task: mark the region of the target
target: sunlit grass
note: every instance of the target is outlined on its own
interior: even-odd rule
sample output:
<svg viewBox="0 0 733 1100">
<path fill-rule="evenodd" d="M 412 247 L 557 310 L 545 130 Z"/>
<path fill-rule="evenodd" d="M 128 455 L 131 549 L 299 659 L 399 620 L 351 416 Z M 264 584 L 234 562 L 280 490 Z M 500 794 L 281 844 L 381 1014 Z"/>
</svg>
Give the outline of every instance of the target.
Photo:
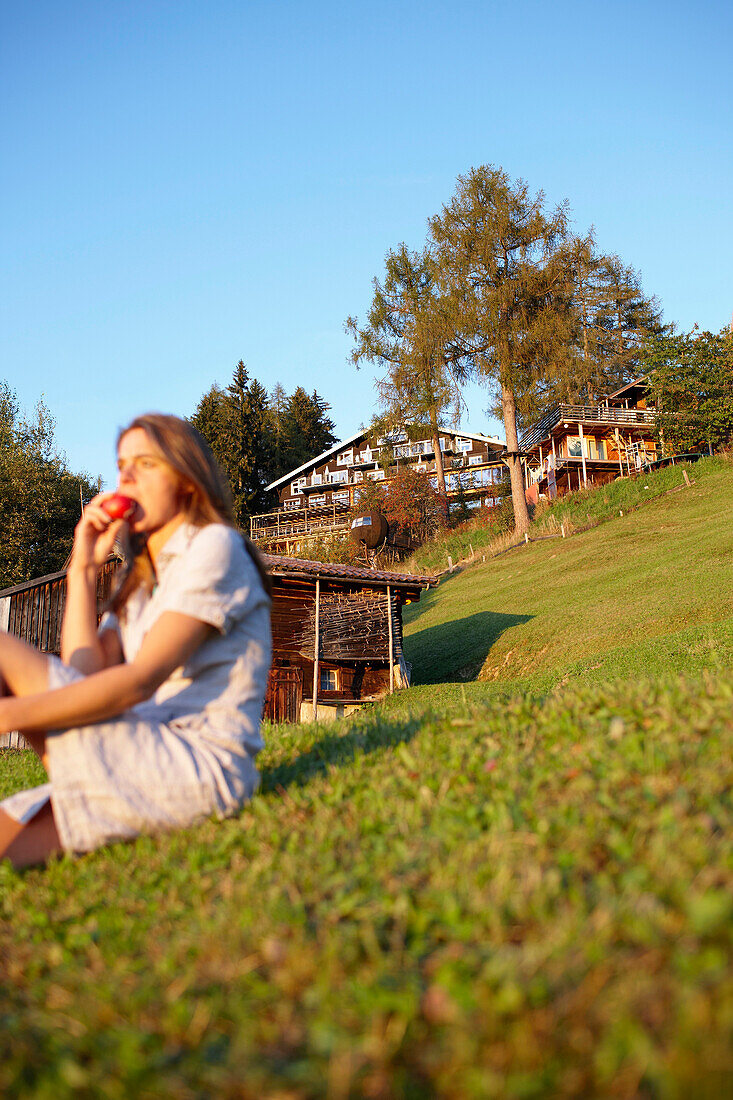
<svg viewBox="0 0 733 1100">
<path fill-rule="evenodd" d="M 733 527 L 730 504 L 733 499 L 733 466 L 709 460 L 712 468 L 689 489 L 660 497 L 650 505 L 571 537 L 531 543 L 498 558 L 476 563 L 445 579 L 405 612 L 405 653 L 414 664 L 416 683 L 439 683 L 455 680 L 497 680 L 536 679 L 544 688 L 565 678 L 568 668 L 600 666 L 625 651 L 632 665 L 636 653 L 640 673 L 656 640 L 679 635 L 708 623 L 714 651 L 720 643 L 722 661 L 730 651 L 730 622 L 733 615 Z M 709 666 L 706 658 L 698 662 L 693 653 L 689 668 Z M 634 673 L 628 668 L 609 670 L 610 675 Z M 678 659 L 670 667 L 679 670 Z"/>
<path fill-rule="evenodd" d="M 538 507 L 529 533 L 531 538 L 537 539 L 560 534 L 563 525 L 567 534 L 599 524 L 642 507 L 658 497 L 685 488 L 684 473 L 698 486 L 711 481 L 709 488 L 715 494 L 732 470 L 730 456 L 703 458 L 695 464 L 685 463 L 650 472 L 643 476 L 619 479 L 604 486 L 576 491 L 549 504 L 542 502 Z M 508 532 L 498 536 L 491 525 L 477 519 L 455 530 L 437 536 L 420 547 L 401 567 L 408 572 L 424 573 L 443 572 L 449 568 L 449 555 L 454 564 L 472 558 L 489 557 L 506 552 L 509 547 L 522 545 L 523 540 Z"/>
</svg>

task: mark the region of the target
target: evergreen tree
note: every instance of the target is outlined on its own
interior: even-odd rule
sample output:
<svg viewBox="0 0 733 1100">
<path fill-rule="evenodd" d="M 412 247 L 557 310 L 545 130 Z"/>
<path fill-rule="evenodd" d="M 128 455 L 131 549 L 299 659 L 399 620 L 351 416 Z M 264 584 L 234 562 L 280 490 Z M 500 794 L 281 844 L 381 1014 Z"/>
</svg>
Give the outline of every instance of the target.
<svg viewBox="0 0 733 1100">
<path fill-rule="evenodd" d="M 272 478 L 273 447 L 269 401 L 266 389 L 255 379 L 251 380 L 244 363 L 241 359 L 234 369 L 232 381 L 225 391 L 214 385 L 202 398 L 191 421 L 208 441 L 216 458 L 229 481 L 232 493 L 235 521 L 244 529 L 250 515 L 266 511 L 272 506 L 271 495 L 267 493 L 266 486 Z"/>
<path fill-rule="evenodd" d="M 229 478 L 228 460 L 229 454 L 229 444 L 228 411 L 224 391 L 214 383 L 207 393 L 203 395 L 194 414 L 190 419 L 192 423 L 208 442 L 219 465 Z"/>
<path fill-rule="evenodd" d="M 269 405 L 272 434 L 273 462 L 273 479 L 277 479 L 287 472 L 289 468 L 285 463 L 286 443 L 285 416 L 288 399 L 285 390 L 281 384 L 277 383 L 270 394 Z"/>
<path fill-rule="evenodd" d="M 330 406 L 315 390 L 309 395 L 303 387 L 298 386 L 288 400 L 283 419 L 285 444 L 283 454 L 283 458 L 286 463 L 286 471 L 296 468 L 333 446 L 338 440 L 333 433 L 335 425 L 327 414 Z"/>
</svg>

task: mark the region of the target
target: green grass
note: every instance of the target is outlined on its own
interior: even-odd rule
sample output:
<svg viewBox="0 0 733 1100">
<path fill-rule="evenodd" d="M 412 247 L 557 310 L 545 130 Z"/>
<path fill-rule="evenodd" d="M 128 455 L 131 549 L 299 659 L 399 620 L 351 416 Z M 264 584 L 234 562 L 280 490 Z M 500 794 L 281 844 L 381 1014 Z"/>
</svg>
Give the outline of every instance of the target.
<svg viewBox="0 0 733 1100">
<path fill-rule="evenodd" d="M 643 506 L 658 497 L 684 486 L 684 470 L 697 486 L 711 481 L 715 492 L 715 482 L 732 469 L 730 459 L 722 457 L 703 458 L 696 463 L 672 466 L 632 479 L 620 479 L 601 487 L 574 492 L 548 505 L 543 502 L 536 510 L 536 517 L 530 528 L 530 537 L 539 538 L 559 532 L 562 523 L 570 530 L 592 526 L 617 517 L 620 511 L 629 512 Z M 441 534 L 421 546 L 404 565 L 405 570 L 420 573 L 442 572 L 448 568 L 448 555 L 455 563 L 474 554 L 503 551 L 508 542 L 518 542 L 507 535 L 498 539 L 494 529 L 477 519 L 446 534 Z"/>
<path fill-rule="evenodd" d="M 715 1098 L 729 1094 L 733 1083 L 733 626 L 729 509 L 733 470 L 722 466 L 692 487 L 573 538 L 538 543 L 453 575 L 411 609 L 405 642 L 419 685 L 337 725 L 269 728 L 261 792 L 237 818 L 109 849 L 20 874 L 0 864 L 0 1095 L 37 1098 L 98 1097 L 578 1097 Z M 44 778 L 31 754 L 0 755 L 0 795 Z"/>
<path fill-rule="evenodd" d="M 405 652 L 414 665 L 416 683 L 442 683 L 461 680 L 529 681 L 544 690 L 585 668 L 608 665 L 608 675 L 632 675 L 645 669 L 647 660 L 656 661 L 655 671 L 707 668 L 711 657 L 730 667 L 733 614 L 733 526 L 730 521 L 730 501 L 733 497 L 733 465 L 718 461 L 689 489 L 661 497 L 648 507 L 618 515 L 613 498 L 615 519 L 565 540 L 561 537 L 532 543 L 448 577 L 405 611 Z M 671 662 L 654 658 L 660 646 L 678 654 Z M 624 482 L 620 486 L 633 494 L 639 482 Z M 680 654 L 688 642 L 692 647 L 688 664 Z M 598 489 L 601 499 L 615 486 Z"/>
</svg>

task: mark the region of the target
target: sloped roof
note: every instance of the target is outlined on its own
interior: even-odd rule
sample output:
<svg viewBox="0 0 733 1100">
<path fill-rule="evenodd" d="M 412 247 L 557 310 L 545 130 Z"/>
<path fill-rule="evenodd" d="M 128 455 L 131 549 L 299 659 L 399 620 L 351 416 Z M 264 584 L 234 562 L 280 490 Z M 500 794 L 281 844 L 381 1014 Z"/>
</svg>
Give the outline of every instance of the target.
<svg viewBox="0 0 733 1100">
<path fill-rule="evenodd" d="M 388 584 L 395 587 L 416 589 L 429 587 L 435 580 L 428 576 L 375 570 L 365 567 L 295 558 L 268 554 L 261 554 L 267 570 L 272 576 L 302 576 L 361 581 L 368 583 L 372 582 L 381 586 Z"/>
<path fill-rule="evenodd" d="M 613 393 L 607 395 L 605 400 L 610 400 L 621 396 L 629 390 L 633 389 L 634 387 L 649 383 L 649 375 L 643 375 L 636 379 L 623 385 L 622 387 Z"/>
<path fill-rule="evenodd" d="M 279 487 L 293 478 L 298 474 L 303 472 L 323 462 L 344 448 L 369 434 L 366 428 L 343 440 L 338 442 L 332 447 L 319 455 L 287 473 L 267 486 L 267 490 L 272 490 Z"/>
<path fill-rule="evenodd" d="M 336 444 L 327 450 L 298 467 L 290 471 L 266 487 L 268 491 L 276 489 L 290 481 L 298 475 L 307 471 L 325 462 L 334 455 L 347 447 L 371 434 L 371 429 L 363 429 Z M 487 443 L 493 446 L 505 450 L 507 445 L 498 438 L 465 431 L 459 428 L 443 428 L 439 430 L 445 434 L 461 437 Z"/>
<path fill-rule="evenodd" d="M 506 443 L 498 437 L 492 436 L 488 436 L 478 433 L 473 433 L 460 429 L 450 429 L 450 434 L 476 440 L 480 442 L 485 442 L 493 444 L 502 449 L 506 449 Z"/>
</svg>

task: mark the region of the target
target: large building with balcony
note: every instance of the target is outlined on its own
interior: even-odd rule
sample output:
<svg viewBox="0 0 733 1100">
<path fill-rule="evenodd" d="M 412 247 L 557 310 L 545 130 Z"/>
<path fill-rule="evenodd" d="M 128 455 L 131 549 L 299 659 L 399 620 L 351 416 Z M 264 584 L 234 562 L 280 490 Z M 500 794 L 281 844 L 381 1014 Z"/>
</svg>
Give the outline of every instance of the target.
<svg viewBox="0 0 733 1100">
<path fill-rule="evenodd" d="M 251 517 L 251 538 L 261 546 L 277 553 L 298 554 L 305 551 L 310 540 L 335 531 L 348 531 L 350 510 L 357 505 L 366 482 L 388 480 L 403 463 L 424 472 L 436 486 L 434 445 L 430 438 L 410 441 L 405 432 L 396 432 L 372 445 L 370 431 L 362 430 L 272 483 L 267 488 L 279 494 L 279 507 L 275 512 Z M 464 500 L 469 507 L 494 504 L 496 490 L 504 475 L 505 444 L 497 438 L 459 430 L 439 431 L 439 442 L 450 503 Z M 380 463 L 388 456 L 390 461 L 387 472 Z"/>
<path fill-rule="evenodd" d="M 657 459 L 658 444 L 655 433 L 655 412 L 647 377 L 629 383 L 594 406 L 559 404 L 551 409 L 520 438 L 519 447 L 523 462 L 527 499 L 535 504 L 541 495 L 549 498 L 592 485 L 599 485 L 630 474 Z"/>
</svg>

